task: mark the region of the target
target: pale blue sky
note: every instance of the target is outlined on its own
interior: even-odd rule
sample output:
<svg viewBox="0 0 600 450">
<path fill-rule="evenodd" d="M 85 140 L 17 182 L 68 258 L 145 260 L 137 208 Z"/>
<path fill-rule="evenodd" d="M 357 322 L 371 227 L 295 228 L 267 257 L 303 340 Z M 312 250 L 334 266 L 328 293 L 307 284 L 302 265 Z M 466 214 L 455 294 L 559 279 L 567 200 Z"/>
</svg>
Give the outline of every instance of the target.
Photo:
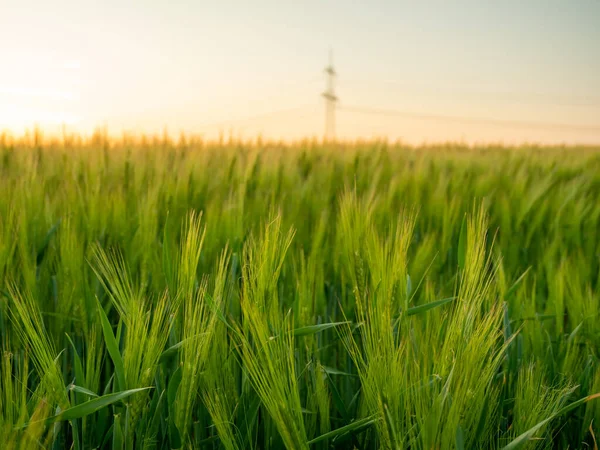
<svg viewBox="0 0 600 450">
<path fill-rule="evenodd" d="M 159 133 L 165 125 L 175 134 L 181 130 L 215 135 L 223 127 L 249 137 L 261 132 L 272 137 L 298 137 L 323 133 L 323 105 L 319 95 L 324 87 L 323 70 L 330 47 L 334 52 L 340 107 L 351 105 L 438 115 L 600 126 L 600 0 L 454 1 L 308 1 L 298 2 L 276 1 L 134 1 L 0 0 L 0 126 L 19 130 L 36 122 L 49 129 L 65 121 L 71 129 L 86 131 L 106 123 L 111 131 L 129 130 Z M 415 142 L 463 139 L 470 140 L 600 142 L 600 132 L 500 126 L 476 123 L 356 114 L 340 110 L 337 116 L 338 136 L 350 138 L 383 135 Z"/>
</svg>

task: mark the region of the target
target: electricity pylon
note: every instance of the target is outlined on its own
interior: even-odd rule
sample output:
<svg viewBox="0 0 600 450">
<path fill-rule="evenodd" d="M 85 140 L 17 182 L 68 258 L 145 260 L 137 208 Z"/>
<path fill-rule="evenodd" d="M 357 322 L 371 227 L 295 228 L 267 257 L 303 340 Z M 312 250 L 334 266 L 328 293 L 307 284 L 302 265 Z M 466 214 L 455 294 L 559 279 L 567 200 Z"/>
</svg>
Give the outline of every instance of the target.
<svg viewBox="0 0 600 450">
<path fill-rule="evenodd" d="M 334 81 L 336 74 L 333 65 L 333 55 L 331 50 L 329 56 L 329 64 L 325 69 L 325 73 L 327 74 L 326 85 L 326 90 L 321 94 L 325 99 L 325 133 L 324 138 L 327 140 L 331 140 L 335 139 L 335 116 L 336 102 L 339 100 L 335 94 L 334 85 Z"/>
</svg>

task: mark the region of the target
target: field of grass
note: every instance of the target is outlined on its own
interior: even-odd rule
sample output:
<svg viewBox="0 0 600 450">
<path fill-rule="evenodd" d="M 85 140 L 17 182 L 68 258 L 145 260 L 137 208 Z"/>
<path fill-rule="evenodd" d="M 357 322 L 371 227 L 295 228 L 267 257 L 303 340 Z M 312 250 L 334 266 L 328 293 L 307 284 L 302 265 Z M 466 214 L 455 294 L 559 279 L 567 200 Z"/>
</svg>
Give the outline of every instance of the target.
<svg viewBox="0 0 600 450">
<path fill-rule="evenodd" d="M 600 306 L 600 148 L 467 148 L 452 145 L 417 149 L 378 143 L 326 145 L 310 142 L 289 145 L 160 141 L 107 143 L 101 139 L 41 146 L 0 139 L 0 440 L 2 448 L 102 449 L 165 448 L 244 449 L 426 449 L 519 448 L 594 449 L 600 434 Z"/>
</svg>

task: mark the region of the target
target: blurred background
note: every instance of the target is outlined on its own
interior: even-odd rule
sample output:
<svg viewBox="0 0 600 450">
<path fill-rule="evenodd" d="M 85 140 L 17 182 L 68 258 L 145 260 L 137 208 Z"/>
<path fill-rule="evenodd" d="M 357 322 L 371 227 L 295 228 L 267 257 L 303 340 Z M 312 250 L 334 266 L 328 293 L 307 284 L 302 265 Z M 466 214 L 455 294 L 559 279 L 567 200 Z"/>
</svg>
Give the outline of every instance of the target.
<svg viewBox="0 0 600 450">
<path fill-rule="evenodd" d="M 337 139 L 384 138 L 416 144 L 449 141 L 514 144 L 522 142 L 592 144 L 600 143 L 600 0 L 542 0 L 487 2 L 471 0 L 413 2 L 405 1 L 317 1 L 287 2 L 266 0 L 244 1 L 138 1 L 0 0 L 0 128 L 17 135 L 37 125 L 46 133 L 91 133 L 97 127 L 106 127 L 110 133 L 194 133 L 213 139 L 221 133 L 244 138 L 263 137 L 288 140 L 324 136 L 326 124 L 326 68 L 331 62 L 337 76 L 332 78 L 334 135 Z"/>
</svg>

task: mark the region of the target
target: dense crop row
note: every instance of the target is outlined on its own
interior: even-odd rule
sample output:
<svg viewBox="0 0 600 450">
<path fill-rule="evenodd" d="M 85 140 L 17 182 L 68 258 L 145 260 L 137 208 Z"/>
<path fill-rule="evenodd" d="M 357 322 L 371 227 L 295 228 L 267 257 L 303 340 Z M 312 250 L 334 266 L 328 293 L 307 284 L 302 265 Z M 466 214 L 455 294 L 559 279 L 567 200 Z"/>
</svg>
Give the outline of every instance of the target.
<svg viewBox="0 0 600 450">
<path fill-rule="evenodd" d="M 4 448 L 71 448 L 348 449 L 594 448 L 600 424 L 600 344 L 600 153 L 593 149 L 403 148 L 381 143 L 325 146 L 309 142 L 292 146 L 156 142 L 108 144 L 101 142 L 40 146 L 4 142 L 0 147 L 0 438 Z"/>
</svg>

